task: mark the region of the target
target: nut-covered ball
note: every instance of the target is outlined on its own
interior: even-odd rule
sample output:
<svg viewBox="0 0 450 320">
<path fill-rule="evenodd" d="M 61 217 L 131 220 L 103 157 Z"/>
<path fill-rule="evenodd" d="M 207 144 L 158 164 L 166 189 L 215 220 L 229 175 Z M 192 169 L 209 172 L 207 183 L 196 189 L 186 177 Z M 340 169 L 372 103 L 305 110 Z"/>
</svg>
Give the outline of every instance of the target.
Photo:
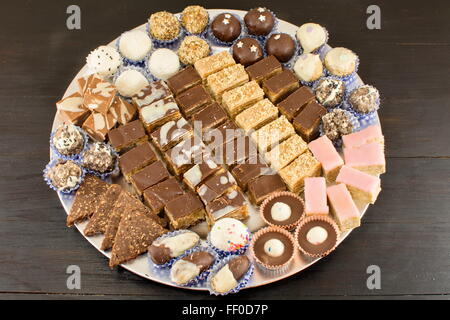
<svg viewBox="0 0 450 320">
<path fill-rule="evenodd" d="M 203 32 L 208 24 L 209 18 L 208 13 L 206 9 L 202 7 L 197 5 L 192 5 L 194 6 L 189 6 L 184 9 L 181 16 L 181 22 L 184 28 L 190 33 L 195 34 L 199 34 Z"/>
<path fill-rule="evenodd" d="M 176 17 L 172 13 L 165 11 L 161 11 L 155 13 L 150 16 L 149 21 L 149 28 L 151 36 L 158 40 L 167 41 L 175 39 L 179 35 L 181 27 L 180 23 Z"/>
<path fill-rule="evenodd" d="M 207 42 L 199 37 L 195 36 L 187 36 L 182 42 L 178 50 L 178 55 L 181 62 L 186 65 L 193 64 L 198 60 L 203 58 L 209 55 L 210 48 Z"/>
</svg>

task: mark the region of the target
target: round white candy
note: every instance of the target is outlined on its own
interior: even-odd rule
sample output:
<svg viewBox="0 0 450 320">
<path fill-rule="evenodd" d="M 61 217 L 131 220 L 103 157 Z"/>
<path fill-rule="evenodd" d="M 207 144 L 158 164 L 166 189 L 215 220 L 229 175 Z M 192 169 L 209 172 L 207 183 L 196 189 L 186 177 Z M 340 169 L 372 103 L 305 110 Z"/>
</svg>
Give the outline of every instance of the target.
<svg viewBox="0 0 450 320">
<path fill-rule="evenodd" d="M 122 55 L 127 58 L 131 60 L 139 61 L 145 58 L 152 48 L 152 42 L 150 38 L 144 31 L 138 30 L 134 30 L 123 33 L 120 38 L 119 43 L 119 50 Z"/>
<path fill-rule="evenodd" d="M 311 54 L 302 54 L 297 60 L 294 66 L 294 71 L 299 79 L 307 82 L 314 81 L 320 78 L 323 73 L 323 65 L 319 56 L 320 55 Z"/>
<path fill-rule="evenodd" d="M 121 95 L 127 97 L 131 97 L 136 94 L 145 87 L 149 84 L 148 80 L 142 73 L 138 71 L 133 69 L 128 69 L 130 70 L 126 70 L 118 76 L 114 83 L 117 89 Z"/>
<path fill-rule="evenodd" d="M 214 246 L 221 250 L 228 251 L 233 251 L 240 247 L 245 246 L 248 241 L 248 230 L 246 226 L 240 221 L 236 219 L 232 218 L 224 218 L 217 221 L 213 226 L 209 235 L 209 239 L 213 246 Z"/>
<path fill-rule="evenodd" d="M 102 76 L 110 76 L 117 71 L 121 64 L 121 59 L 120 55 L 115 48 L 108 46 L 100 46 L 89 54 L 86 59 L 87 65 L 93 72 L 98 74 Z"/>
<path fill-rule="evenodd" d="M 301 26 L 297 31 L 296 36 L 300 43 L 303 49 L 303 53 L 309 53 L 317 49 L 325 43 L 327 38 L 327 34 L 324 28 L 318 24 L 314 23 L 306 23 Z"/>
<path fill-rule="evenodd" d="M 290 218 L 290 217 L 292 213 L 291 207 L 285 203 L 281 202 L 275 202 L 271 208 L 271 216 L 273 220 L 278 221 L 284 221 Z"/>
<path fill-rule="evenodd" d="M 283 242 L 277 239 L 271 239 L 267 241 L 266 241 L 264 245 L 264 250 L 266 254 L 272 257 L 277 257 L 281 256 L 284 252 L 285 247 L 284 246 Z"/>
<path fill-rule="evenodd" d="M 165 48 L 161 48 L 153 52 L 149 59 L 148 64 L 148 69 L 155 77 L 159 79 L 166 80 L 179 71 L 180 67 L 180 62 L 177 54 L 173 51 Z"/>
<path fill-rule="evenodd" d="M 326 55 L 325 58 L 325 64 L 328 69 L 332 73 L 337 76 L 344 76 L 354 71 L 356 67 L 357 59 L 358 59 L 355 53 L 348 49 L 340 47 L 331 49 Z"/>
<path fill-rule="evenodd" d="M 328 234 L 327 230 L 319 226 L 315 226 L 308 231 L 306 235 L 306 238 L 308 242 L 314 245 L 319 245 L 323 243 L 327 238 Z"/>
</svg>

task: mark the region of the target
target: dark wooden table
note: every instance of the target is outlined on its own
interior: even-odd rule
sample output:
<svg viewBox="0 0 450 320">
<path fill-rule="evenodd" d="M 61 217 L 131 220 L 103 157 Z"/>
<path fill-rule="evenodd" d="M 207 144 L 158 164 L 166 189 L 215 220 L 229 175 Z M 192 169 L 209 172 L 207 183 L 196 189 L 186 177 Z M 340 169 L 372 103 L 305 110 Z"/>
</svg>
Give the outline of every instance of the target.
<svg viewBox="0 0 450 320">
<path fill-rule="evenodd" d="M 225 1 L 208 1 L 207 7 L 246 9 L 257 6 L 269 6 L 282 19 L 298 24 L 310 21 L 322 23 L 330 32 L 330 45 L 349 47 L 359 54 L 361 61 L 360 74 L 363 79 L 379 88 L 383 95 L 380 115 L 387 143 L 387 173 L 382 178 L 383 190 L 376 205 L 370 207 L 360 227 L 333 254 L 302 273 L 274 284 L 241 292 L 239 299 L 368 298 L 450 298 L 450 292 L 450 65 L 450 5 L 445 1 L 349 1 L 240 1 Z M 148 281 L 122 269 L 110 271 L 105 258 L 90 245 L 76 230 L 65 228 L 65 214 L 55 193 L 47 188 L 40 173 L 48 160 L 48 139 L 57 101 L 71 80 L 84 63 L 84 58 L 93 48 L 111 41 L 122 32 L 145 22 L 151 12 L 164 9 L 174 12 L 180 12 L 186 4 L 181 1 L 32 1 L 2 1 L 0 8 L 0 99 L 1 111 L 0 132 L 1 164 L 0 195 L 0 298 L 79 298 L 210 299 L 207 294 L 171 288 Z M 66 27 L 66 7 L 74 3 L 80 5 L 82 14 L 81 30 L 70 31 Z M 368 30 L 366 26 L 366 9 L 371 3 L 381 6 L 382 30 Z M 66 269 L 70 264 L 81 267 L 81 290 L 68 290 Z M 368 290 L 366 268 L 374 264 L 381 268 L 381 290 Z"/>
</svg>

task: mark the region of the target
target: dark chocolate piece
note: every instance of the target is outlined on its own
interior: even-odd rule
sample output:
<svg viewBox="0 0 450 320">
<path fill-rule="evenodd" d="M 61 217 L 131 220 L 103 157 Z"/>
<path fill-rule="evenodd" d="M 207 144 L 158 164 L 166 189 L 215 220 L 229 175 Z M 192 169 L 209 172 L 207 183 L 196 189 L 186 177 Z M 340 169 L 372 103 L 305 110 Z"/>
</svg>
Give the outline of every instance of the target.
<svg viewBox="0 0 450 320">
<path fill-rule="evenodd" d="M 235 166 L 231 172 L 235 178 L 238 184 L 243 190 L 247 190 L 248 183 L 254 179 L 264 174 L 267 174 L 270 169 L 266 164 L 260 163 L 246 163 Z"/>
<path fill-rule="evenodd" d="M 248 183 L 248 191 L 250 196 L 250 200 L 257 205 L 261 204 L 267 197 L 276 192 L 286 191 L 286 186 L 283 181 L 281 177 L 277 174 L 273 174 L 269 175 L 262 175 Z"/>
<path fill-rule="evenodd" d="M 244 18 L 244 21 L 248 30 L 248 33 L 253 35 L 260 36 L 266 36 L 271 32 L 274 27 L 275 23 L 275 18 L 273 14 L 265 8 L 258 7 L 260 8 L 255 8 L 248 11 Z"/>
<path fill-rule="evenodd" d="M 321 117 L 327 113 L 327 111 L 324 107 L 313 101 L 306 105 L 300 113 L 294 118 L 293 125 L 296 130 L 307 143 L 313 140 L 318 137 L 319 133 L 319 128 L 321 120 Z"/>
<path fill-rule="evenodd" d="M 260 44 L 257 40 L 252 38 L 246 37 L 247 38 L 242 38 L 237 41 L 232 47 L 233 57 L 236 61 L 236 62 L 241 64 L 246 67 L 262 59 L 263 57 L 263 50 Z"/>
<path fill-rule="evenodd" d="M 289 35 L 285 33 L 275 33 L 268 38 L 266 42 L 265 48 L 268 55 L 274 55 L 280 62 L 284 63 L 289 61 L 293 56 L 295 52 L 296 48 L 296 44 L 294 39 Z"/>
<path fill-rule="evenodd" d="M 103 181 L 97 177 L 92 175 L 86 175 L 84 180 L 79 189 L 77 190 L 74 201 L 69 214 L 67 217 L 67 226 L 71 226 L 75 223 L 83 220 L 90 217 L 94 212 L 95 209 L 102 194 L 106 192 L 109 188 L 109 184 Z"/>
<path fill-rule="evenodd" d="M 230 261 L 229 260 L 228 267 L 229 269 L 232 273 L 235 280 L 238 281 L 246 274 L 250 266 L 250 261 L 246 255 L 240 255 Z"/>
<path fill-rule="evenodd" d="M 236 189 L 237 187 L 236 183 L 232 175 L 228 172 L 223 172 L 213 176 L 206 180 L 197 190 L 198 194 L 204 203 L 206 204 L 221 196 L 225 193 Z"/>
<path fill-rule="evenodd" d="M 201 110 L 196 113 L 192 116 L 191 120 L 194 124 L 194 129 L 201 125 L 201 133 L 212 128 L 216 127 L 221 124 L 225 122 L 228 118 L 228 116 L 224 109 L 216 102 L 210 104 Z"/>
<path fill-rule="evenodd" d="M 239 20 L 232 14 L 228 13 L 223 13 L 215 17 L 211 24 L 211 30 L 215 37 L 221 41 L 226 42 L 230 42 L 235 40 L 241 33 L 241 24 Z"/>
<path fill-rule="evenodd" d="M 198 85 L 191 88 L 184 92 L 176 98 L 179 107 L 187 119 L 194 113 L 201 109 L 203 107 L 212 102 L 212 98 L 203 85 Z"/>
<path fill-rule="evenodd" d="M 270 231 L 262 234 L 256 240 L 253 245 L 253 250 L 255 255 L 258 260 L 267 265 L 274 266 L 280 266 L 286 263 L 293 257 L 294 247 L 291 240 L 287 236 L 280 232 L 274 231 Z M 276 239 L 282 242 L 284 246 L 284 251 L 280 256 L 276 257 L 271 256 L 266 253 L 264 247 L 266 242 L 272 239 Z"/>
<path fill-rule="evenodd" d="M 174 94 L 174 95 L 178 95 L 190 88 L 196 85 L 201 84 L 202 80 L 200 76 L 197 72 L 192 66 L 188 66 L 171 77 L 167 81 L 168 86 Z"/>
<path fill-rule="evenodd" d="M 168 178 L 169 178 L 169 173 L 162 162 L 163 161 L 157 161 L 139 171 L 131 176 L 131 181 L 136 191 L 141 195 L 144 190 Z"/>
<path fill-rule="evenodd" d="M 263 87 L 264 91 L 268 97 L 273 103 L 277 103 L 283 99 L 299 87 L 299 83 L 298 79 L 292 71 L 288 69 L 284 69 L 282 72 L 268 79 L 263 81 Z"/>
<path fill-rule="evenodd" d="M 251 80 L 256 80 L 259 84 L 263 80 L 271 77 L 282 71 L 282 66 L 278 60 L 273 56 L 269 56 L 261 60 L 246 68 L 247 73 L 248 73 Z"/>
<path fill-rule="evenodd" d="M 253 158 L 257 155 L 258 151 L 256 146 L 251 140 L 249 136 L 240 136 L 231 141 L 225 143 L 220 146 L 216 146 L 212 151 L 214 159 L 217 163 L 225 164 L 232 168 L 235 164 L 245 163 L 248 158 Z"/>
<path fill-rule="evenodd" d="M 172 177 L 151 187 L 144 190 L 143 195 L 144 200 L 153 213 L 158 214 L 163 210 L 165 205 L 169 202 L 184 194 L 184 192 L 175 178 Z"/>
<path fill-rule="evenodd" d="M 288 120 L 292 121 L 304 107 L 307 103 L 314 101 L 315 97 L 314 93 L 308 88 L 308 87 L 304 86 L 299 88 L 278 104 L 277 106 L 283 115 L 285 115 Z"/>
<path fill-rule="evenodd" d="M 109 131 L 108 135 L 110 144 L 118 151 L 122 151 L 133 147 L 137 145 L 138 143 L 146 141 L 148 137 L 140 120 L 135 120 L 125 125 Z"/>
<path fill-rule="evenodd" d="M 170 121 L 158 128 L 150 134 L 151 139 L 160 151 L 165 151 L 181 141 L 182 140 L 187 138 L 192 135 L 193 131 L 191 125 L 187 122 L 185 118 L 181 118 L 177 120 Z"/>
<path fill-rule="evenodd" d="M 165 212 L 168 217 L 171 224 L 174 229 L 183 229 L 193 225 L 205 219 L 205 213 L 203 204 L 199 198 L 192 192 L 189 192 L 167 203 L 165 208 Z"/>
<path fill-rule="evenodd" d="M 123 174 L 128 181 L 131 175 L 140 169 L 156 161 L 157 159 L 156 155 L 151 146 L 150 142 L 145 142 L 128 151 L 119 157 L 119 166 Z"/>
<path fill-rule="evenodd" d="M 190 262 L 200 267 L 200 271 L 199 274 L 203 272 L 209 268 L 214 262 L 215 261 L 215 257 L 210 253 L 205 251 L 197 251 L 181 259 Z"/>
<path fill-rule="evenodd" d="M 110 258 L 109 266 L 112 268 L 115 266 L 135 258 L 141 254 L 146 252 L 153 241 L 169 231 L 165 229 L 142 211 L 133 211 L 122 216 L 116 235 Z"/>
</svg>

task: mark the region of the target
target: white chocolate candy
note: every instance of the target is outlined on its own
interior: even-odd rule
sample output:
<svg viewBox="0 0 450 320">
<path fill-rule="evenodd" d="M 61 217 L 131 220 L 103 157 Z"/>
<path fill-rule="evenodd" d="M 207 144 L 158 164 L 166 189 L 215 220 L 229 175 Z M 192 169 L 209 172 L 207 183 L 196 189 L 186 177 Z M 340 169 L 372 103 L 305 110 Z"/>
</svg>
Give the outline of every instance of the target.
<svg viewBox="0 0 450 320">
<path fill-rule="evenodd" d="M 152 42 L 150 38 L 144 31 L 138 30 L 134 30 L 123 33 L 119 42 L 119 50 L 122 55 L 126 58 L 131 60 L 138 61 L 143 60 L 152 48 Z"/>
<path fill-rule="evenodd" d="M 272 205 L 271 210 L 271 216 L 273 220 L 278 221 L 284 221 L 288 219 L 289 219 L 292 213 L 291 207 L 285 203 L 281 202 L 277 202 Z"/>
<path fill-rule="evenodd" d="M 87 65 L 93 72 L 98 74 L 101 76 L 111 76 L 117 71 L 121 64 L 121 59 L 120 55 L 115 48 L 108 46 L 100 46 L 89 54 L 86 58 Z"/>
<path fill-rule="evenodd" d="M 327 38 L 327 34 L 324 28 L 318 24 L 314 23 L 306 23 L 301 26 L 297 31 L 296 36 L 300 43 L 303 49 L 303 53 L 309 53 L 321 47 L 326 42 Z"/>
<path fill-rule="evenodd" d="M 229 268 L 228 263 L 215 274 L 211 281 L 211 286 L 213 290 L 220 293 L 224 293 L 236 287 L 238 283 L 237 282 Z"/>
<path fill-rule="evenodd" d="M 126 70 L 121 74 L 118 77 L 115 81 L 115 85 L 117 89 L 121 95 L 127 97 L 131 97 L 136 94 L 145 87 L 149 84 L 148 80 L 142 73 L 138 71 L 133 69 L 128 69 L 130 70 Z"/>
<path fill-rule="evenodd" d="M 264 250 L 266 254 L 272 257 L 277 257 L 281 256 L 284 252 L 285 248 L 284 243 L 277 239 L 271 239 L 267 241 L 266 241 L 264 245 Z"/>
<path fill-rule="evenodd" d="M 170 274 L 171 280 L 175 283 L 180 285 L 185 284 L 200 274 L 200 266 L 185 260 L 181 259 L 174 263 L 171 269 Z"/>
<path fill-rule="evenodd" d="M 174 236 L 155 240 L 151 245 L 158 246 L 163 246 L 169 249 L 171 257 L 178 257 L 187 250 L 192 248 L 199 242 L 200 238 L 195 232 L 188 232 L 182 233 Z"/>
<path fill-rule="evenodd" d="M 303 54 L 299 57 L 294 66 L 294 71 L 298 78 L 303 81 L 309 82 L 314 81 L 318 79 L 322 76 L 323 72 L 323 66 L 319 55 L 316 55 L 308 53 L 307 54 Z"/>
<path fill-rule="evenodd" d="M 179 71 L 180 67 L 180 62 L 177 54 L 173 51 L 164 47 L 153 52 L 149 59 L 148 64 L 148 69 L 155 77 L 159 79 L 166 80 Z"/>
<path fill-rule="evenodd" d="M 327 238 L 328 234 L 327 230 L 319 226 L 315 226 L 308 231 L 306 235 L 306 238 L 308 242 L 314 245 L 319 245 L 323 243 Z"/>
<path fill-rule="evenodd" d="M 325 65 L 330 72 L 334 75 L 339 76 L 345 76 L 355 71 L 356 67 L 357 59 L 358 59 L 355 53 L 348 49 L 340 47 L 336 47 L 338 48 L 334 48 L 327 53 L 325 57 Z"/>
<path fill-rule="evenodd" d="M 232 218 L 224 218 L 217 221 L 212 228 L 209 237 L 212 244 L 214 246 L 221 250 L 228 251 L 232 251 L 236 249 L 236 247 L 242 247 L 248 243 L 248 237 L 249 233 L 246 225 L 245 225 L 240 221 L 236 219 Z M 227 206 L 221 214 L 216 216 L 223 216 L 224 212 L 228 210 L 228 212 L 235 208 L 231 206 Z"/>
</svg>

